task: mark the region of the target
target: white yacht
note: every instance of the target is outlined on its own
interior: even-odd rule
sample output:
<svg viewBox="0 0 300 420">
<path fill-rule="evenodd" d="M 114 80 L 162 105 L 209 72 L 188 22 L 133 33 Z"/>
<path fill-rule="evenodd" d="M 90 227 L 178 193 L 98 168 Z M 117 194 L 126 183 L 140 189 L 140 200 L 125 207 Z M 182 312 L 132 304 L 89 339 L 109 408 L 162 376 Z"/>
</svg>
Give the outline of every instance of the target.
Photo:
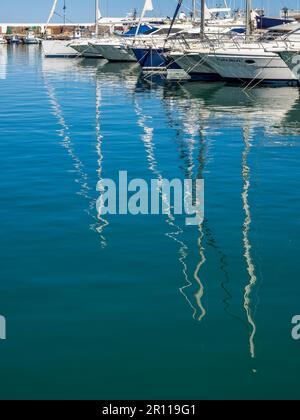
<svg viewBox="0 0 300 420">
<path fill-rule="evenodd" d="M 2 45 L 7 43 L 6 39 L 2 36 L 4 35 L 0 35 L 0 44 Z"/>
<path fill-rule="evenodd" d="M 123 34 L 123 36 L 115 37 L 96 41 L 91 43 L 95 51 L 102 55 L 106 59 L 113 62 L 137 62 L 137 58 L 132 49 L 133 45 L 138 41 L 149 40 L 150 38 L 154 42 L 160 39 L 165 39 L 169 31 L 170 23 L 160 25 L 157 27 L 151 25 L 144 22 L 144 20 L 146 13 L 154 10 L 152 0 L 145 0 L 143 9 L 138 23 L 136 27 L 133 26 L 129 31 Z M 185 19 L 180 19 L 180 25 L 181 27 L 178 31 L 182 30 L 187 27 L 192 28 L 194 22 L 188 21 Z M 176 31 L 175 27 L 172 31 Z M 196 2 L 194 2 L 195 6 Z"/>
<path fill-rule="evenodd" d="M 36 37 L 34 32 L 33 31 L 29 31 L 23 41 L 25 43 L 23 44 L 31 45 L 35 45 L 40 43 L 40 40 Z"/>
<path fill-rule="evenodd" d="M 284 83 L 291 84 L 297 80 L 295 76 L 284 61 L 274 52 L 265 50 L 271 45 L 255 43 L 240 45 L 238 48 L 232 44 L 219 49 L 210 49 L 204 48 L 183 54 L 179 52 L 172 52 L 171 57 L 177 64 L 189 74 L 202 76 L 206 73 L 213 75 L 218 75 L 223 79 L 228 80 L 245 82 Z"/>
<path fill-rule="evenodd" d="M 203 42 L 191 48 L 185 48 L 181 51 L 172 51 L 170 55 L 173 60 L 183 69 L 189 74 L 197 74 L 200 78 L 202 73 L 218 74 L 222 79 L 238 81 L 248 83 L 274 83 L 293 84 L 297 83 L 297 79 L 288 66 L 273 49 L 282 50 L 288 44 L 294 48 L 298 45 L 300 51 L 300 36 L 295 29 L 295 24 L 291 26 L 277 27 L 272 29 L 262 37 L 255 39 L 251 35 L 251 31 L 247 27 L 247 35 L 242 41 L 215 43 Z"/>
<path fill-rule="evenodd" d="M 101 55 L 109 61 L 114 62 L 137 62 L 136 58 L 131 49 L 131 44 L 136 41 L 136 37 L 127 38 L 120 36 L 113 36 L 100 39 L 96 41 L 92 41 L 90 44 L 94 51 Z M 143 38 L 147 36 L 148 35 L 144 35 Z"/>
<path fill-rule="evenodd" d="M 238 50 L 234 48 L 216 52 L 212 54 L 200 53 L 199 57 L 217 72 L 218 72 L 223 79 L 228 80 L 239 80 L 243 82 L 286 83 L 290 84 L 297 79 L 283 60 L 275 53 L 264 51 L 267 46 L 255 44 L 252 45 L 246 45 Z"/>
<path fill-rule="evenodd" d="M 173 19 L 171 30 L 167 29 L 164 35 L 161 39 L 152 39 L 154 34 L 147 39 L 136 39 L 134 43 L 131 47 L 144 73 L 154 73 L 152 72 L 167 73 L 167 78 L 179 80 L 182 76 L 187 79 L 193 78 L 194 74 L 190 76 L 186 70 L 192 69 L 197 77 L 201 75 L 200 80 L 211 80 L 220 79 L 220 75 L 214 70 L 204 63 L 200 62 L 196 52 L 194 55 L 194 49 L 196 46 L 196 50 L 202 46 L 200 35 L 201 32 L 204 38 L 213 44 L 223 37 L 228 35 L 232 42 L 232 37 L 243 37 L 242 33 L 245 32 L 245 18 L 243 14 L 237 13 L 233 15 L 231 9 L 227 7 L 227 1 L 224 2 L 225 7 L 219 7 L 212 9 L 208 8 L 205 0 L 201 0 L 201 17 L 200 22 L 197 16 L 196 9 L 197 2 L 194 0 L 194 14 L 195 18 L 190 22 L 190 27 L 187 26 L 175 33 L 178 10 L 181 5 L 180 0 Z"/>
<path fill-rule="evenodd" d="M 46 39 L 42 41 L 42 45 L 43 53 L 46 58 L 57 58 L 55 57 L 62 58 L 60 57 L 69 58 L 74 58 L 78 56 L 78 54 L 72 47 L 71 49 L 71 44 L 76 40 L 81 39 L 81 33 L 79 29 L 74 32 L 73 38 L 61 39 Z M 50 14 L 48 18 L 47 23 L 45 29 L 45 34 L 47 33 L 47 29 L 55 13 L 58 4 L 58 0 L 54 0 Z M 64 21 L 66 21 L 66 15 L 65 17 L 66 8 L 64 8 Z"/>
</svg>

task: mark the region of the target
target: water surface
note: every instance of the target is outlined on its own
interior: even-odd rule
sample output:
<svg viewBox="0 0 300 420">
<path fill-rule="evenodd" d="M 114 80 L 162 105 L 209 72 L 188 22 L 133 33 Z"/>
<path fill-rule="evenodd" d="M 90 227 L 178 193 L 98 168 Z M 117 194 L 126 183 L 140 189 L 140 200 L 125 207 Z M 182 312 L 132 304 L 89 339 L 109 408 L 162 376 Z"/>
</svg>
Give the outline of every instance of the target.
<svg viewBox="0 0 300 420">
<path fill-rule="evenodd" d="M 300 398 L 300 343 L 291 339 L 291 318 L 300 312 L 299 289 L 300 168 L 300 108 L 298 88 L 256 88 L 249 90 L 223 84 L 193 83 L 173 86 L 142 80 L 136 66 L 109 64 L 104 61 L 51 59 L 43 60 L 38 47 L 3 47 L 0 58 L 0 160 L 2 172 L 1 189 L 1 258 L 0 313 L 7 318 L 7 341 L 0 341 L 0 398 L 186 399 L 219 398 Z M 116 178 L 120 170 L 127 170 L 131 178 L 205 178 L 205 220 L 202 226 L 185 226 L 184 216 L 109 216 L 99 219 L 96 212 L 97 182 L 103 178 Z"/>
</svg>

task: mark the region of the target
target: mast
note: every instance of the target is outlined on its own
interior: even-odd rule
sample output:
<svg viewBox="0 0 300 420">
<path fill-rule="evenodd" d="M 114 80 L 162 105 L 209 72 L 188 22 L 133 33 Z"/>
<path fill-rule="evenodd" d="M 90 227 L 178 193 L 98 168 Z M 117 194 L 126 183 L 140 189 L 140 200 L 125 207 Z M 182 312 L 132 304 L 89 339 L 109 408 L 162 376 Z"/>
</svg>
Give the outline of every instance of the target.
<svg viewBox="0 0 300 420">
<path fill-rule="evenodd" d="M 152 11 L 154 10 L 152 2 L 152 0 L 145 0 L 145 2 L 141 16 L 136 30 L 135 37 L 136 38 L 138 36 L 140 28 L 141 28 L 142 22 L 145 15 L 147 11 Z"/>
<path fill-rule="evenodd" d="M 99 0 L 95 0 L 95 34 L 97 39 L 99 35 L 99 9 L 100 11 L 99 6 Z"/>
<path fill-rule="evenodd" d="M 183 2 L 183 0 L 178 0 L 178 3 L 175 11 L 174 14 L 169 30 L 166 38 L 165 43 L 165 45 L 167 41 L 170 35 L 171 35 L 172 29 L 174 25 Z"/>
<path fill-rule="evenodd" d="M 205 18 L 206 4 L 205 0 L 201 0 L 201 40 L 203 41 L 205 37 Z"/>
<path fill-rule="evenodd" d="M 252 0 L 246 0 L 246 42 L 249 42 L 252 34 L 252 27 L 251 16 L 252 4 Z"/>
<path fill-rule="evenodd" d="M 192 7 L 193 19 L 194 23 L 196 21 L 197 11 L 196 0 L 192 0 Z"/>
<path fill-rule="evenodd" d="M 49 24 L 53 17 L 57 6 L 58 0 L 54 0 L 53 3 L 52 8 L 49 15 L 45 28 L 44 33 L 45 31 L 45 35 L 46 35 Z"/>
</svg>

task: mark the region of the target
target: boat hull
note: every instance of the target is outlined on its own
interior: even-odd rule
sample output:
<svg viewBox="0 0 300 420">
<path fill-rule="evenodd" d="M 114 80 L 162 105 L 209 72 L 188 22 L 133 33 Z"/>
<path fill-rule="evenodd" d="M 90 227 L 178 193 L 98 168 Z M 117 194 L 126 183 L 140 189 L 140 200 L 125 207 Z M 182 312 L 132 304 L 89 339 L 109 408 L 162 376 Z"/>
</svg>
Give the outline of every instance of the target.
<svg viewBox="0 0 300 420">
<path fill-rule="evenodd" d="M 170 53 L 169 49 L 163 48 L 132 48 L 134 54 L 144 73 L 145 72 L 160 72 L 165 71 L 168 69 L 182 69 L 178 64 L 174 62 L 169 53 Z"/>
<path fill-rule="evenodd" d="M 83 57 L 88 58 L 102 58 L 104 57 L 100 54 L 96 53 L 94 49 L 91 45 L 85 44 L 72 44 L 71 46 L 77 53 Z"/>
<path fill-rule="evenodd" d="M 39 43 L 39 41 L 37 40 L 24 40 L 24 44 L 27 45 L 38 45 Z"/>
<path fill-rule="evenodd" d="M 70 46 L 72 41 L 68 40 L 61 41 L 59 40 L 46 40 L 42 42 L 42 44 L 43 52 L 45 57 L 50 58 L 55 58 L 59 57 L 66 58 L 74 58 L 78 56 L 78 53 Z"/>
<path fill-rule="evenodd" d="M 122 45 L 96 44 L 93 45 L 93 50 L 95 51 L 108 61 L 115 62 L 136 62 L 136 60 L 135 56 L 132 51 L 132 50 Z"/>
<path fill-rule="evenodd" d="M 250 55 L 247 53 L 231 53 L 199 54 L 199 59 L 201 59 L 217 72 L 223 79 L 238 82 L 251 82 L 255 83 L 257 82 L 270 84 L 277 83 L 281 84 L 283 83 L 292 84 L 298 80 L 296 78 L 288 67 L 280 57 L 276 54 L 263 54 L 262 52 Z"/>
<path fill-rule="evenodd" d="M 198 58 L 200 57 L 196 54 L 189 54 L 171 53 L 170 55 L 174 62 L 187 73 L 191 76 L 192 80 L 209 81 L 218 81 L 222 79 L 218 72 L 217 72 L 211 67 L 203 60 Z"/>
<path fill-rule="evenodd" d="M 257 22 L 257 28 L 260 29 L 268 29 L 273 27 L 290 23 L 294 22 L 294 19 L 292 19 L 286 18 L 288 19 L 280 18 L 275 18 L 263 16 L 260 16 L 256 18 Z"/>
<path fill-rule="evenodd" d="M 289 68 L 300 83 L 300 48 L 299 51 L 285 51 L 279 52 L 279 55 Z"/>
</svg>

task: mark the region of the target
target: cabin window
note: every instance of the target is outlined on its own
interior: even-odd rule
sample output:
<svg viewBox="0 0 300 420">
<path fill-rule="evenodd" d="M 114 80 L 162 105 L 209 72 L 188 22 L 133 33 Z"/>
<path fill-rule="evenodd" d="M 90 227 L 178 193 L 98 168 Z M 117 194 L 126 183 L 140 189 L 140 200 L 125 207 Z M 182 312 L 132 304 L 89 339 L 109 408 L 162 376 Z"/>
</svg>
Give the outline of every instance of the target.
<svg viewBox="0 0 300 420">
<path fill-rule="evenodd" d="M 255 64 L 256 63 L 255 60 L 247 59 L 249 60 L 245 60 L 245 63 L 251 65 Z"/>
</svg>

